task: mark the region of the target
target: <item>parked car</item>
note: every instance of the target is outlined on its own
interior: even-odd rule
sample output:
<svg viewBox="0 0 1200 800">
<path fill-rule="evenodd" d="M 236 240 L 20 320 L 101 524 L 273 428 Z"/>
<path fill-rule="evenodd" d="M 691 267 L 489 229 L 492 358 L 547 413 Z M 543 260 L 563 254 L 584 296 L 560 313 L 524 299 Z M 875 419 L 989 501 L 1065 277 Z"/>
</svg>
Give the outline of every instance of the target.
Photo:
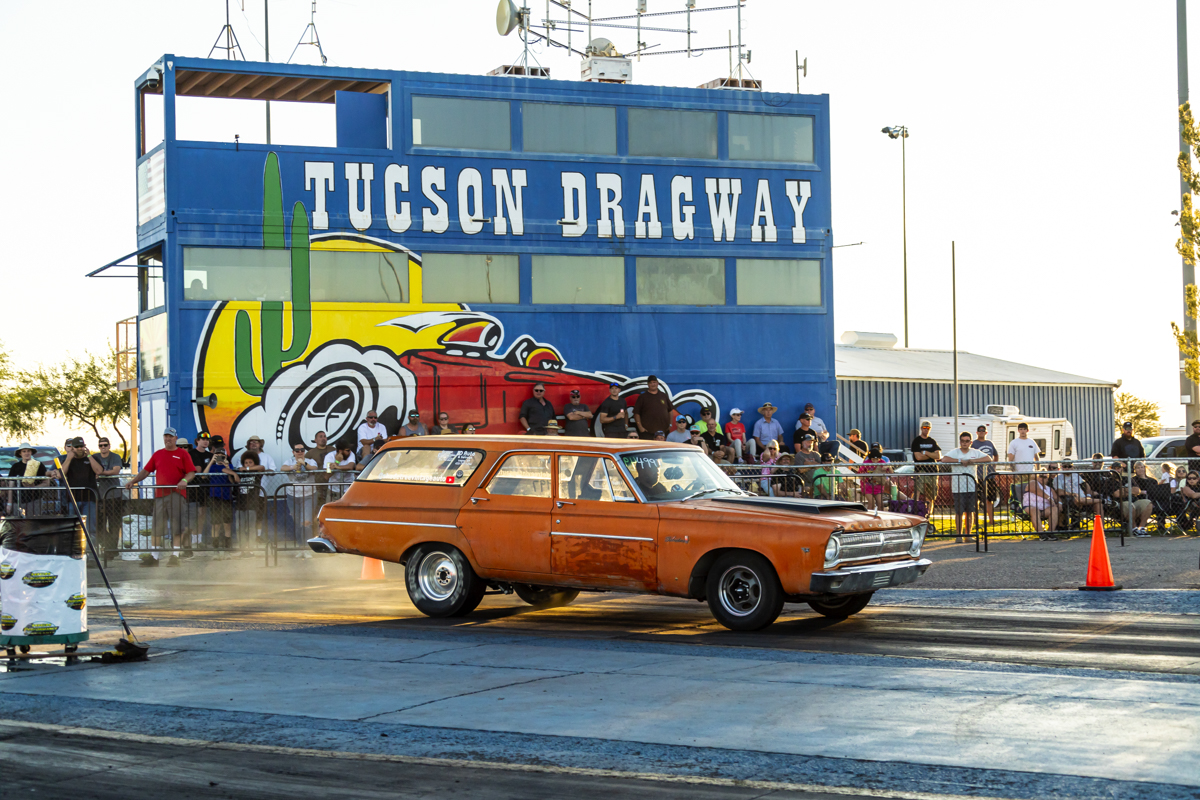
<svg viewBox="0 0 1200 800">
<path fill-rule="evenodd" d="M 706 600 L 716 620 L 732 630 L 757 630 L 773 623 L 786 603 L 806 603 L 821 614 L 840 619 L 864 609 L 876 589 L 917 581 L 932 562 L 919 557 L 929 525 L 914 516 L 868 512 L 861 503 L 756 496 L 742 491 L 697 448 L 681 444 L 591 438 L 469 435 L 389 441 L 341 499 L 323 506 L 319 516 L 319 535 L 308 542 L 315 552 L 356 554 L 404 564 L 409 597 L 420 612 L 435 617 L 465 616 L 478 606 L 486 590 L 513 592 L 531 605 L 546 606 L 568 604 L 583 590 L 660 594 Z"/>
<path fill-rule="evenodd" d="M 1184 458 L 1188 456 L 1184 450 L 1185 436 L 1159 436 L 1147 438 L 1141 440 L 1145 453 L 1145 458 Z"/>
</svg>

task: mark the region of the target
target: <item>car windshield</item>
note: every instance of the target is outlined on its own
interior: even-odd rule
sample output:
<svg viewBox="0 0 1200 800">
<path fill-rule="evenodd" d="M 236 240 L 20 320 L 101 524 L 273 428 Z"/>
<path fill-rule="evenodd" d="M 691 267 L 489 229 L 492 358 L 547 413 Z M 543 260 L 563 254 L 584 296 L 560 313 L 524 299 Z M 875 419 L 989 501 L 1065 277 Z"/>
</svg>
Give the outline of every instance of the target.
<svg viewBox="0 0 1200 800">
<path fill-rule="evenodd" d="M 737 486 L 699 450 L 657 450 L 622 454 L 621 460 L 647 501 L 681 500 L 698 494 L 741 493 Z"/>
</svg>

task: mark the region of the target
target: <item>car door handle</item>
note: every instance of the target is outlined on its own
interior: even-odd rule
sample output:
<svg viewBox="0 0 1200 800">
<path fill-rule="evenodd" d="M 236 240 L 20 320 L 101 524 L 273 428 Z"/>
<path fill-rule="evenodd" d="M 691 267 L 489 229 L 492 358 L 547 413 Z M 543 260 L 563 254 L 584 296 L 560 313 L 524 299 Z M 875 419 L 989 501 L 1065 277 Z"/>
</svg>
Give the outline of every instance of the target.
<svg viewBox="0 0 1200 800">
<path fill-rule="evenodd" d="M 569 501 L 557 501 L 556 506 L 561 509 L 565 505 L 569 505 L 573 506 L 576 503 Z"/>
<path fill-rule="evenodd" d="M 472 504 L 476 504 L 480 501 L 487 501 L 490 499 L 488 498 L 484 498 L 472 497 L 471 500 Z"/>
</svg>

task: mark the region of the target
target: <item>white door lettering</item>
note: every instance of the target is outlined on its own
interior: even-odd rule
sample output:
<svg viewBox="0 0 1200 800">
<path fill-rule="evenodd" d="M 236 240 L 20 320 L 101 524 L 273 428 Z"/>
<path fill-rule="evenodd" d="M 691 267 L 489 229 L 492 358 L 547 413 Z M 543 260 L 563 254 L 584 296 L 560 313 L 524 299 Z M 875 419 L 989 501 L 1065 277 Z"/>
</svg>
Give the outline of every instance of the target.
<svg viewBox="0 0 1200 800">
<path fill-rule="evenodd" d="M 662 226 L 658 216 L 654 178 L 653 174 L 643 174 L 641 178 L 638 207 L 635 223 L 635 238 L 643 238 L 660 239 L 662 235 Z M 648 216 L 648 220 L 643 219 Z"/>
<path fill-rule="evenodd" d="M 620 202 L 622 198 L 622 184 L 620 175 L 608 173 L 597 173 L 596 178 L 596 183 L 599 194 L 599 215 L 597 236 L 603 238 L 610 238 L 615 234 L 619 238 L 624 238 L 625 232 L 623 217 L 623 212 Z"/>
<path fill-rule="evenodd" d="M 586 179 L 582 173 L 574 172 L 563 172 L 561 176 L 564 208 L 563 215 L 560 225 L 563 237 L 580 237 L 586 233 L 588 225 L 586 195 Z"/>
<path fill-rule="evenodd" d="M 445 168 L 441 167 L 427 166 L 422 168 L 421 179 L 423 195 L 433 203 L 433 207 L 422 207 L 422 231 L 427 232 L 442 233 L 446 232 L 449 226 L 448 204 L 435 190 L 445 190 Z"/>
<path fill-rule="evenodd" d="M 811 182 L 806 180 L 785 180 L 785 193 L 789 199 L 794 213 L 795 223 L 792 229 L 792 237 L 793 243 L 800 244 L 806 242 L 806 234 L 803 221 L 803 213 L 811 193 Z"/>
<path fill-rule="evenodd" d="M 768 179 L 759 179 L 757 186 L 755 205 L 755 213 L 751 228 L 751 242 L 777 242 L 777 229 L 774 222 Z M 759 224 L 759 219 L 763 220 L 763 225 Z"/>
<path fill-rule="evenodd" d="M 690 202 L 693 198 L 692 191 L 692 178 L 688 176 L 674 176 L 671 181 L 672 233 L 675 240 L 689 240 L 694 238 L 694 223 L 695 205 L 681 205 L 680 200 L 686 200 Z"/>
<path fill-rule="evenodd" d="M 388 164 L 384 175 L 385 187 L 384 191 L 385 203 L 385 212 L 388 226 L 391 231 L 397 233 L 402 233 L 407 231 L 411 225 L 411 210 L 410 203 L 406 201 L 397 204 L 396 189 L 408 193 L 408 165 Z"/>
<path fill-rule="evenodd" d="M 475 168 L 466 168 L 459 173 L 458 182 L 458 212 L 461 229 L 466 234 L 477 234 L 482 231 L 485 223 L 482 196 L 483 187 L 481 173 Z M 472 194 L 474 202 L 472 207 Z"/>
<path fill-rule="evenodd" d="M 511 218 L 512 234 L 518 236 L 523 235 L 523 189 L 527 184 L 527 171 L 523 169 L 512 169 L 511 186 L 507 170 L 502 169 L 492 169 L 492 177 L 496 199 L 495 204 L 494 235 L 506 235 L 508 231 L 508 219 Z M 507 210 L 508 217 L 504 214 Z"/>
<path fill-rule="evenodd" d="M 727 179 L 705 178 L 705 188 L 708 199 L 714 241 L 735 241 L 737 207 L 741 191 L 741 179 Z"/>
<path fill-rule="evenodd" d="M 371 182 L 373 178 L 373 163 L 365 163 L 345 162 L 344 171 L 348 187 L 349 218 L 352 225 L 359 231 L 364 231 L 370 228 L 372 222 L 371 203 Z M 363 186 L 363 202 L 360 208 L 358 200 L 358 184 L 361 176 Z"/>
<path fill-rule="evenodd" d="M 313 219 L 313 229 L 329 229 L 329 219 L 326 207 L 326 191 L 334 191 L 334 162 L 305 162 L 305 190 L 315 189 Z"/>
</svg>

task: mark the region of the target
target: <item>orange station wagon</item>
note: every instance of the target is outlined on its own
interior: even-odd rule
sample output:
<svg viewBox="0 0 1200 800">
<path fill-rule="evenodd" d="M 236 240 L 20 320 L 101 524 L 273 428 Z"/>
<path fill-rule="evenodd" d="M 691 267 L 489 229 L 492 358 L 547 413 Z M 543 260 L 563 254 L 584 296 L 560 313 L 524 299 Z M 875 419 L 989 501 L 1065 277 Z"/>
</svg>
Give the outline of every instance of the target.
<svg viewBox="0 0 1200 800">
<path fill-rule="evenodd" d="M 912 583 L 932 562 L 919 556 L 929 524 L 914 516 L 869 511 L 860 503 L 763 497 L 741 490 L 695 446 L 661 442 L 594 438 L 466 435 L 392 439 L 372 460 L 340 499 L 321 508 L 319 535 L 308 542 L 314 552 L 359 554 L 404 565 L 407 590 L 418 611 L 439 618 L 473 612 L 487 592 L 515 593 L 524 601 L 542 608 L 570 603 L 581 590 L 650 593 L 706 600 L 716 620 L 732 630 L 758 630 L 773 623 L 786 603 L 806 603 L 821 614 L 840 619 L 864 609 L 876 589 Z"/>
</svg>

